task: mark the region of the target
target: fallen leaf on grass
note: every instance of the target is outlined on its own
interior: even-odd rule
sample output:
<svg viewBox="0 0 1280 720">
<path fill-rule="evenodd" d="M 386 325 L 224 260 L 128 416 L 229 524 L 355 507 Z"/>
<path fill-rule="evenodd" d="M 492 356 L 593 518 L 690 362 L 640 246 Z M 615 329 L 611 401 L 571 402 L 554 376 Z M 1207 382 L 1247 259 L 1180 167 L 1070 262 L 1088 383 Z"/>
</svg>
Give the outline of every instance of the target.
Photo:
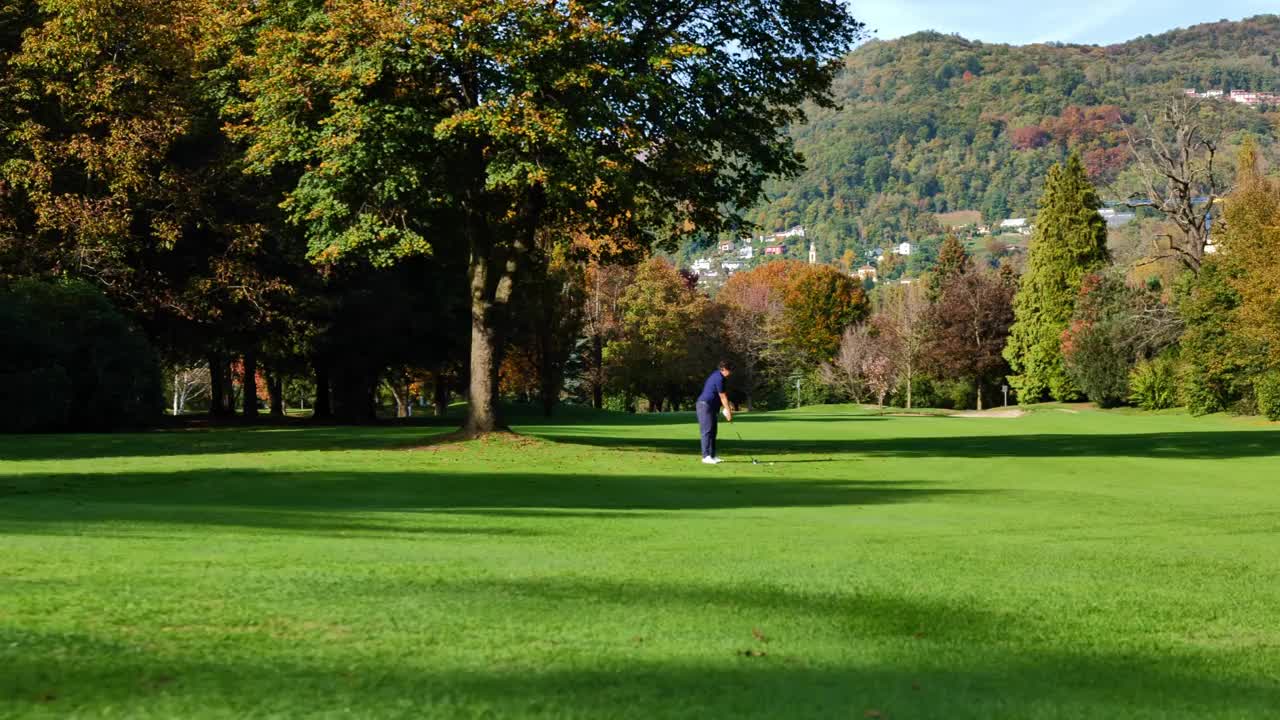
<svg viewBox="0 0 1280 720">
<path fill-rule="evenodd" d="M 748 650 L 743 650 L 738 653 L 741 656 L 754 658 L 759 657 L 764 657 L 768 654 L 763 650 L 747 649 Z"/>
<path fill-rule="evenodd" d="M 864 717 L 869 718 L 882 718 L 883 714 L 879 710 L 873 709 L 869 709 L 864 712 Z"/>
<path fill-rule="evenodd" d="M 753 636 L 758 640 L 763 643 L 768 643 L 768 640 L 761 630 L 754 628 L 753 627 L 752 632 Z"/>
</svg>

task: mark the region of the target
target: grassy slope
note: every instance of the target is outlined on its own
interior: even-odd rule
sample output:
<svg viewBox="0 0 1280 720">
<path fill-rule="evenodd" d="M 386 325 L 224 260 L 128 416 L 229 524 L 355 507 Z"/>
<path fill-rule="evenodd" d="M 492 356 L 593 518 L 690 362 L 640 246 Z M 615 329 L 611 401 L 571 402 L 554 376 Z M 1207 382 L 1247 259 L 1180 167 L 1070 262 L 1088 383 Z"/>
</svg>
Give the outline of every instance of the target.
<svg viewBox="0 0 1280 720">
<path fill-rule="evenodd" d="M 697 463 L 695 431 L 689 417 L 625 418 L 520 428 L 543 439 L 407 452 L 399 448 L 430 430 L 407 428 L 180 432 L 117 436 L 0 438 L 0 716 L 37 717 L 756 717 L 1025 717 L 1268 717 L 1280 706 L 1280 429 L 1242 421 L 1046 411 L 1018 419 L 884 418 L 824 409 L 745 418 L 737 425 L 749 449 L 774 465 L 749 465 L 731 428 L 724 429 L 726 464 L 712 469 Z"/>
</svg>

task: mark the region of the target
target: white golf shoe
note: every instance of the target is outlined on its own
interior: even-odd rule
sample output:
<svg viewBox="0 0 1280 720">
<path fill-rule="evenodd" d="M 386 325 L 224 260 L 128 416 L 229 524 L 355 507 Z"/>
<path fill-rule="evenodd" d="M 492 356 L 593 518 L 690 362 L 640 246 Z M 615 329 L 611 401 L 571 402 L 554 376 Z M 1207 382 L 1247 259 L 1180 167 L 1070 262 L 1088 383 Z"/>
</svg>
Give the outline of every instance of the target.
<svg viewBox="0 0 1280 720">
<path fill-rule="evenodd" d="M 713 465 L 721 462 L 717 459 L 709 456 L 702 458 L 702 464 L 709 464 Z"/>
</svg>

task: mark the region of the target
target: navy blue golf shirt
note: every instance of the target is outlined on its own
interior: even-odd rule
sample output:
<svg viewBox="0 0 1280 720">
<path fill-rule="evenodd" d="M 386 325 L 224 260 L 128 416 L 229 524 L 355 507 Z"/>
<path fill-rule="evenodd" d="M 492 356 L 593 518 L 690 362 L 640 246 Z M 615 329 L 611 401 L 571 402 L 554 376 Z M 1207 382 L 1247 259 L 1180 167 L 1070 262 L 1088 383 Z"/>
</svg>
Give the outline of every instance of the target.
<svg viewBox="0 0 1280 720">
<path fill-rule="evenodd" d="M 698 402 L 707 402 L 711 408 L 718 408 L 720 404 L 719 394 L 724 392 L 724 377 L 718 369 L 710 375 L 706 381 L 701 395 L 697 399 Z"/>
</svg>

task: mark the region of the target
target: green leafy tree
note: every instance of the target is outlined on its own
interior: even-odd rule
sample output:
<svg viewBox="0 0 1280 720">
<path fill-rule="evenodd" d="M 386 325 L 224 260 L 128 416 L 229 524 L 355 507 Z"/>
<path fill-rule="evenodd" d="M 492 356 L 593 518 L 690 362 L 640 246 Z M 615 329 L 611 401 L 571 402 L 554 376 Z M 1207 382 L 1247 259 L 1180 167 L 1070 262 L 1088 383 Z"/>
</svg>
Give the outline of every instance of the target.
<svg viewBox="0 0 1280 720">
<path fill-rule="evenodd" d="M 217 34 L 205 21 L 216 16 L 204 0 L 45 0 L 6 6 L 0 20 L 5 108 L 0 113 L 11 151 L 0 165 L 0 196 L 20 197 L 25 205 L 15 243 L 28 273 L 77 277 L 93 281 L 176 356 L 209 355 L 215 386 L 214 411 L 225 410 L 227 351 L 234 348 L 253 367 L 264 334 L 279 332 L 292 302 L 301 257 L 276 230 L 280 225 L 268 181 L 244 177 L 241 151 L 221 133 L 219 111 L 228 80 L 220 74 L 225 60 Z M 11 22 L 27 23 L 20 48 L 11 46 Z M 255 414 L 255 392 L 245 393 L 247 414 Z"/>
<path fill-rule="evenodd" d="M 1031 243 L 1027 268 L 1021 279 L 1014 302 L 1015 320 L 1004 354 L 1013 372 L 1009 380 L 1023 402 L 1036 402 L 1048 396 L 1060 401 L 1078 398 L 1079 390 L 1066 371 L 1060 341 L 1071 319 L 1082 279 L 1088 274 L 1104 266 L 1108 260 L 1106 223 L 1097 211 L 1101 204 L 1078 155 L 1073 154 L 1064 164 L 1053 166 L 1049 171 Z"/>
<path fill-rule="evenodd" d="M 1233 287 L 1232 278 L 1235 270 L 1216 256 L 1211 256 L 1203 263 L 1199 274 L 1184 274 L 1176 288 L 1177 312 L 1186 326 L 1180 341 L 1182 363 L 1181 392 L 1183 402 L 1192 414 L 1200 415 L 1227 410 L 1241 395 L 1254 364 L 1250 346 L 1234 330 L 1235 314 L 1241 303 L 1239 292 Z"/>
<path fill-rule="evenodd" d="M 972 260 L 957 236 L 953 233 L 948 233 L 941 246 L 937 260 L 929 275 L 928 284 L 928 297 L 931 302 L 936 302 L 941 295 L 944 287 L 956 277 L 970 271 L 972 267 Z"/>
<path fill-rule="evenodd" d="M 754 205 L 765 178 L 797 173 L 801 163 L 783 129 L 802 120 L 805 100 L 831 107 L 829 91 L 841 57 L 862 29 L 837 0 L 747 0 L 743 2 L 537 3 L 514 0 L 334 1 L 252 5 L 246 27 L 255 28 L 256 39 L 243 59 L 245 98 L 231 108 L 238 134 L 250 144 L 250 162 L 262 173 L 288 169 L 299 176 L 285 203 L 294 221 L 305 227 L 312 256 L 324 262 L 352 252 L 389 262 L 445 242 L 468 247 L 472 329 L 469 406 L 464 432 L 473 436 L 500 428 L 497 385 L 515 285 L 537 263 L 539 233 L 619 235 L 671 245 L 691 233 L 733 230 L 743 224 L 730 209 Z"/>
<path fill-rule="evenodd" d="M 1140 336 L 1138 325 L 1146 321 L 1143 305 L 1146 298 L 1144 291 L 1127 285 L 1123 278 L 1114 273 L 1087 275 L 1082 281 L 1071 322 L 1062 339 L 1062 350 L 1068 374 L 1075 385 L 1092 401 L 1105 408 L 1118 406 L 1128 398 L 1128 375 L 1139 357 L 1149 355 L 1136 345 Z"/>
</svg>

